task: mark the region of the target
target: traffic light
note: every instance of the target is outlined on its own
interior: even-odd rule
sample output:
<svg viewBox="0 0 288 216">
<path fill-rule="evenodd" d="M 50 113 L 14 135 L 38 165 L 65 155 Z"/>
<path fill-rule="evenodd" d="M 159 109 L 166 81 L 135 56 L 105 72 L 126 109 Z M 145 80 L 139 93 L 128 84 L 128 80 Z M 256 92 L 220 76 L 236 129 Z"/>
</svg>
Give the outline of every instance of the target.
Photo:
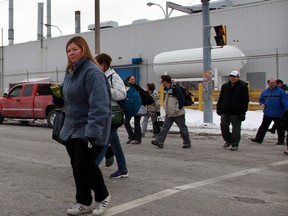
<svg viewBox="0 0 288 216">
<path fill-rule="evenodd" d="M 215 29 L 216 36 L 214 36 L 217 46 L 222 46 L 227 45 L 227 38 L 226 29 L 226 25 L 221 25 L 217 26 L 214 26 L 214 31 Z"/>
</svg>

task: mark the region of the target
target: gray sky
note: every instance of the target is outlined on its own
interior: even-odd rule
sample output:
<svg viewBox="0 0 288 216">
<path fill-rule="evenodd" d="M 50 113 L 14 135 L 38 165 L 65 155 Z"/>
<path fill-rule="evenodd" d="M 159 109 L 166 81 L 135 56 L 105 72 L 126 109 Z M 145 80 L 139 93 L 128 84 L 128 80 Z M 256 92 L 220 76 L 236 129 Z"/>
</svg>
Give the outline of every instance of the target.
<svg viewBox="0 0 288 216">
<path fill-rule="evenodd" d="M 142 19 L 155 20 L 164 18 L 164 14 L 160 7 L 155 5 L 150 7 L 146 6 L 149 1 L 161 5 L 165 11 L 166 0 L 100 0 L 100 22 L 112 20 L 118 22 L 120 26 L 130 24 L 135 20 Z M 81 11 L 81 32 L 85 32 L 88 31 L 88 24 L 94 23 L 94 0 L 51 0 L 51 6 L 52 24 L 58 26 L 64 35 L 73 34 L 75 31 L 75 17 L 74 15 L 77 10 Z M 44 2 L 44 23 L 46 23 L 46 0 L 14 0 L 14 44 L 19 43 L 37 40 L 37 14 L 38 2 Z M 0 0 L 0 29 L 3 29 L 3 44 L 8 46 L 8 16 L 9 0 Z M 185 6 L 190 6 L 196 4 L 200 4 L 201 0 L 171 0 L 171 2 Z M 60 32 L 57 28 L 53 27 L 51 29 L 52 33 L 52 37 L 60 36 Z M 173 11 L 172 16 L 186 15 L 184 13 Z M 2 35 L 0 31 L 0 45 L 2 45 Z M 46 36 L 46 27 L 44 27 L 44 36 Z M 210 0 L 211 3 L 214 0 Z"/>
</svg>

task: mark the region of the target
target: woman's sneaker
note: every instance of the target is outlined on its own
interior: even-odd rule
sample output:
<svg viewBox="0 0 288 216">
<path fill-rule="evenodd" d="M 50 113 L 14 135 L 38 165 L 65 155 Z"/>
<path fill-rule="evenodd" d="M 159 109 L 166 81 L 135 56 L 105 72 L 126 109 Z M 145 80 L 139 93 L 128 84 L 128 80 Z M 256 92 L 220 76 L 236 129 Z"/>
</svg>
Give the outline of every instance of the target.
<svg viewBox="0 0 288 216">
<path fill-rule="evenodd" d="M 126 143 L 126 144 L 130 144 L 134 139 L 129 139 Z"/>
<path fill-rule="evenodd" d="M 129 175 L 128 171 L 125 172 L 120 170 L 117 170 L 117 171 L 111 174 L 110 177 L 111 178 L 127 178 Z"/>
<path fill-rule="evenodd" d="M 233 151 L 237 151 L 238 150 L 238 146 L 232 146 L 230 150 Z"/>
<path fill-rule="evenodd" d="M 224 149 L 226 149 L 230 147 L 230 143 L 228 143 L 226 142 L 223 146 Z"/>
<path fill-rule="evenodd" d="M 67 212 L 66 210 L 67 214 L 72 215 L 79 215 L 83 213 L 87 213 L 92 211 L 92 210 L 91 206 L 86 206 L 82 204 L 78 203 L 76 203 L 72 208 L 68 209 L 67 208 Z"/>
<path fill-rule="evenodd" d="M 106 210 L 111 199 L 111 198 L 110 194 L 109 194 L 106 199 L 101 202 L 97 203 L 96 202 L 96 206 L 92 213 L 93 216 L 95 216 L 103 214 Z"/>
</svg>

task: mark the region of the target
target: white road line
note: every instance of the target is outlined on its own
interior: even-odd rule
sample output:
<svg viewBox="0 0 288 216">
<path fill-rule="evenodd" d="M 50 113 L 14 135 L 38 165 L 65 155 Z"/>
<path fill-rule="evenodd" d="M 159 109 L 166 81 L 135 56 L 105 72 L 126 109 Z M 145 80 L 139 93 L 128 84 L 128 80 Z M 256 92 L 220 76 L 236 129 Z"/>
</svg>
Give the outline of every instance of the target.
<svg viewBox="0 0 288 216">
<path fill-rule="evenodd" d="M 0 157 L 13 159 L 14 160 L 19 160 L 27 162 L 35 163 L 36 164 L 47 165 L 59 168 L 71 168 L 71 166 L 68 162 L 66 163 L 62 163 L 58 161 L 55 160 L 51 161 L 45 161 L 41 159 L 31 158 L 33 157 L 28 156 L 24 156 L 14 155 L 6 153 L 2 153 L 1 151 L 0 156 Z"/>
<path fill-rule="evenodd" d="M 126 203 L 110 208 L 108 208 L 104 215 L 107 216 L 111 216 L 137 207 L 157 200 L 167 197 L 176 193 L 190 189 L 196 188 L 207 185 L 215 183 L 221 181 L 233 178 L 250 174 L 268 169 L 272 167 L 280 166 L 283 165 L 288 164 L 288 160 L 283 160 L 285 161 L 281 161 L 270 164 L 266 166 L 264 166 L 248 169 L 233 173 L 201 181 L 196 182 L 189 184 L 179 186 L 169 189 L 164 190 L 159 192 L 139 199 Z"/>
<path fill-rule="evenodd" d="M 168 190 L 161 191 L 157 193 L 141 198 L 130 202 L 126 203 L 110 208 L 108 208 L 104 215 L 107 216 L 111 216 L 125 211 L 142 205 L 149 203 L 153 201 L 161 199 L 176 193 L 179 192 L 180 192 L 180 190 L 170 189 L 166 189 Z"/>
</svg>

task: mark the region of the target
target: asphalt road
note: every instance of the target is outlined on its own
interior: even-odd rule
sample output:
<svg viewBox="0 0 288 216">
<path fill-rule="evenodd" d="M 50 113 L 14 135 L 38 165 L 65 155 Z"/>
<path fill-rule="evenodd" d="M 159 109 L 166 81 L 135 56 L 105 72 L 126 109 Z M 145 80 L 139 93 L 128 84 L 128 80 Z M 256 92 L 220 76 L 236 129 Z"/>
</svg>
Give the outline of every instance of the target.
<svg viewBox="0 0 288 216">
<path fill-rule="evenodd" d="M 104 215 L 131 216 L 226 216 L 288 216 L 288 157 L 283 154 L 284 146 L 275 146 L 275 140 L 271 139 L 261 145 L 251 143 L 248 136 L 244 136 L 238 152 L 222 149 L 223 141 L 221 135 L 205 133 L 198 134 L 191 131 L 192 149 L 182 149 L 182 141 L 178 133 L 169 134 L 163 150 L 151 145 L 152 134 L 148 132 L 140 145 L 125 144 L 127 136 L 123 127 L 119 131 L 125 153 L 129 171 L 129 178 L 123 179 L 110 179 L 109 175 L 117 169 L 116 164 L 108 168 L 101 164 L 101 166 L 106 183 L 112 198 L 109 208 Z M 74 183 L 68 157 L 63 146 L 51 140 L 51 129 L 45 126 L 23 126 L 17 123 L 6 123 L 0 125 L 0 195 L 0 216 L 59 216 L 66 215 L 66 209 L 74 203 L 75 190 Z"/>
</svg>

